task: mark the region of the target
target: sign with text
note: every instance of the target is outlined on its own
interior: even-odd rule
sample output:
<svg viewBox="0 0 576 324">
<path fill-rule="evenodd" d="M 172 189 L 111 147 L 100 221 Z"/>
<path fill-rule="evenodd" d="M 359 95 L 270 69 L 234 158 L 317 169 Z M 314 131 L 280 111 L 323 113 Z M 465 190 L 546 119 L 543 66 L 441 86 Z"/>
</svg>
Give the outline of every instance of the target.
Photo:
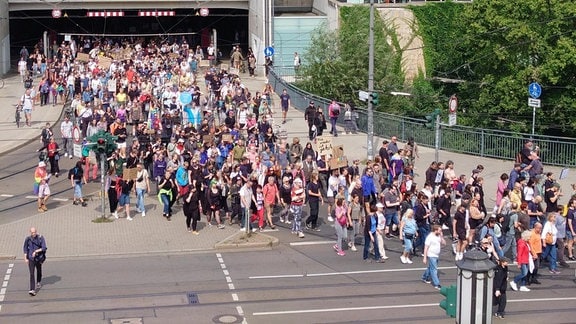
<svg viewBox="0 0 576 324">
<path fill-rule="evenodd" d="M 332 146 L 332 140 L 330 137 L 318 136 L 317 139 L 317 150 L 319 155 L 324 155 L 328 156 L 332 154 L 333 147 Z"/>
</svg>

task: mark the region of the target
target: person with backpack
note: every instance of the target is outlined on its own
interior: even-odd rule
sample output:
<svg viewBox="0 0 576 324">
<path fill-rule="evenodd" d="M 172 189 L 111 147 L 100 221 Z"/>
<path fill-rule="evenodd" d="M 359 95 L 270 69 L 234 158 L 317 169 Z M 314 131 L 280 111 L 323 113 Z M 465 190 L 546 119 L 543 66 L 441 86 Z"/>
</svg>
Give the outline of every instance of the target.
<svg viewBox="0 0 576 324">
<path fill-rule="evenodd" d="M 74 189 L 74 193 L 73 204 L 77 206 L 79 202 L 84 208 L 88 204 L 84 201 L 82 191 L 82 185 L 88 183 L 84 177 L 84 172 L 82 166 L 82 161 L 78 161 L 75 166 L 69 171 L 68 178 L 70 179 L 72 188 Z"/>
<path fill-rule="evenodd" d="M 337 102 L 336 100 L 332 100 L 331 104 L 328 107 L 329 118 L 331 123 L 331 128 L 330 132 L 334 137 L 338 137 L 337 131 L 336 124 L 341 111 L 341 107 L 340 106 Z"/>
</svg>

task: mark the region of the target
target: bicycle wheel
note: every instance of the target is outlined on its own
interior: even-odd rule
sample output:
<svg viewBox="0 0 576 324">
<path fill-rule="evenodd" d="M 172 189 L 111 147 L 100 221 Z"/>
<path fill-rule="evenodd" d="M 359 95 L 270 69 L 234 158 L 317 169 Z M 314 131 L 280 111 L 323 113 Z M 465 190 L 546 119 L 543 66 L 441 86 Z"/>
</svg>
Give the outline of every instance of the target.
<svg viewBox="0 0 576 324">
<path fill-rule="evenodd" d="M 15 117 L 15 121 L 18 129 L 20 126 L 20 120 L 21 118 L 19 110 L 16 110 Z"/>
<path fill-rule="evenodd" d="M 5 83 L 4 84 L 4 79 L 0 79 L 0 89 L 2 89 L 3 88 Z"/>
</svg>

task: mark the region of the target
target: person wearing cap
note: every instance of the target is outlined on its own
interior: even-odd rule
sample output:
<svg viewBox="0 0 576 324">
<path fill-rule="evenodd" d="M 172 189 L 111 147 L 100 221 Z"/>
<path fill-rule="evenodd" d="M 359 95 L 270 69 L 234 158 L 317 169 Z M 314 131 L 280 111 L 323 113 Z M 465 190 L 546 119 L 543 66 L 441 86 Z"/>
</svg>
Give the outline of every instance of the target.
<svg viewBox="0 0 576 324">
<path fill-rule="evenodd" d="M 494 269 L 493 290 L 493 304 L 498 308 L 494 314 L 495 317 L 503 319 L 505 314 L 505 310 L 507 301 L 506 294 L 508 278 L 508 265 L 510 261 L 507 257 L 502 257 L 498 262 L 498 266 Z"/>
<path fill-rule="evenodd" d="M 290 211 L 293 217 L 292 230 L 292 234 L 297 234 L 299 238 L 304 238 L 305 236 L 302 231 L 301 226 L 302 214 L 302 210 L 305 199 L 305 191 L 303 187 L 303 181 L 299 178 L 295 178 L 293 182 L 293 186 L 291 192 L 291 202 Z"/>
<path fill-rule="evenodd" d="M 35 183 L 34 187 L 37 188 L 37 192 L 38 212 L 43 212 L 47 211 L 46 203 L 50 195 L 50 188 L 48 183 L 50 178 L 50 176 L 47 171 L 45 162 L 40 161 L 34 173 L 34 177 Z"/>
</svg>

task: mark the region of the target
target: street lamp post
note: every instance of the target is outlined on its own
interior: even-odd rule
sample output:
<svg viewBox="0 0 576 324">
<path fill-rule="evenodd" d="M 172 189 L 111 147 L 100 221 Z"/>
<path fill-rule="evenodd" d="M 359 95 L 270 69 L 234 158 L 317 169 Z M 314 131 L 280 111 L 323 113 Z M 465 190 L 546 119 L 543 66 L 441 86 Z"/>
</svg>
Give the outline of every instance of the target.
<svg viewBox="0 0 576 324">
<path fill-rule="evenodd" d="M 370 0 L 370 7 L 369 30 L 369 54 L 368 77 L 368 92 L 373 94 L 374 86 L 374 0 Z M 373 123 L 373 106 L 371 100 L 368 100 L 367 113 L 367 156 L 368 160 L 373 160 L 374 156 L 374 150 L 373 135 L 374 130 Z"/>
</svg>

